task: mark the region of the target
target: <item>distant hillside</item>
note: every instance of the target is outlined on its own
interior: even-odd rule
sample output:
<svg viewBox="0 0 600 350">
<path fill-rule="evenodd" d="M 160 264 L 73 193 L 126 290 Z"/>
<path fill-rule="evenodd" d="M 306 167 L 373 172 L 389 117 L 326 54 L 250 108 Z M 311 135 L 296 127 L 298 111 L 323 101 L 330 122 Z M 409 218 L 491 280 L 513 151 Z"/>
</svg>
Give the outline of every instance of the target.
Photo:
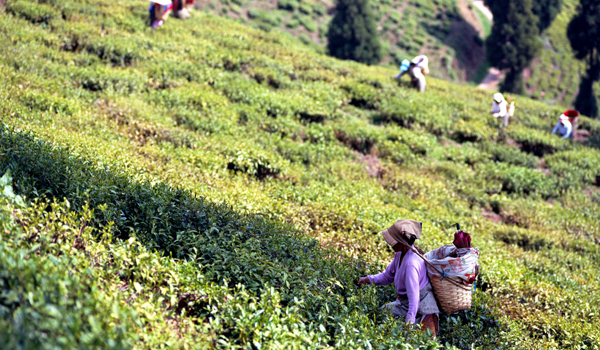
<svg viewBox="0 0 600 350">
<path fill-rule="evenodd" d="M 384 64 L 398 65 L 402 59 L 411 58 L 419 54 L 426 54 L 430 56 L 432 68 L 432 76 L 457 81 L 472 80 L 484 59 L 482 22 L 476 10 L 468 5 L 468 0 L 435 0 L 384 0 L 372 2 L 385 52 Z M 310 45 L 323 52 L 329 23 L 335 11 L 335 0 L 282 0 L 278 1 L 256 0 L 226 0 L 220 1 L 198 2 L 199 8 L 269 31 L 275 28 L 289 33 L 297 37 L 306 44 Z"/>
<path fill-rule="evenodd" d="M 552 105 L 568 106 L 572 104 L 578 92 L 582 74 L 585 74 L 585 63 L 575 60 L 566 33 L 568 24 L 575 13 L 578 0 L 563 0 L 563 7 L 562 11 L 542 36 L 544 47 L 541 57 L 535 60 L 530 70 L 526 72 L 526 87 L 530 97 Z M 600 100 L 600 86 L 597 82 L 595 91 Z"/>
<path fill-rule="evenodd" d="M 471 5 L 469 0 L 438 0 L 434 1 L 420 0 L 373 0 L 372 5 L 377 18 L 386 56 L 382 63 L 396 65 L 404 58 L 410 58 L 418 54 L 429 54 L 432 64 L 432 76 L 457 82 L 481 82 L 487 71 L 483 39 L 489 34 L 491 23 L 480 10 Z M 198 3 L 199 8 L 269 31 L 276 28 L 289 33 L 321 52 L 326 41 L 327 26 L 334 12 L 335 0 L 282 0 L 278 1 L 256 0 L 214 0 Z M 541 37 L 545 48 L 540 56 L 525 73 L 527 91 L 530 97 L 552 105 L 569 106 L 575 99 L 584 65 L 574 59 L 566 34 L 566 27 L 574 13 L 578 0 L 563 0 L 563 11 Z M 600 99 L 600 85 L 597 90 Z"/>
</svg>

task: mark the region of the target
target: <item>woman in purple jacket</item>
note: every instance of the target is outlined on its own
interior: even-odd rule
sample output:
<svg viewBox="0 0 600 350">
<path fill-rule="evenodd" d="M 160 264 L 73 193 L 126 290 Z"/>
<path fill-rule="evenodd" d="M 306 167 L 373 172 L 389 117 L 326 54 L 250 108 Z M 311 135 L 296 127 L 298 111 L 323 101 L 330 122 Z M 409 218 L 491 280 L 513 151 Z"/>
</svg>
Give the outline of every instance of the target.
<svg viewBox="0 0 600 350">
<path fill-rule="evenodd" d="M 423 329 L 430 329 L 436 336 L 438 332 L 438 318 L 439 310 L 427 276 L 427 271 L 424 261 L 411 250 L 403 242 L 412 246 L 415 240 L 420 238 L 422 223 L 406 219 L 397 221 L 389 228 L 381 232 L 385 240 L 395 251 L 394 258 L 385 271 L 379 274 L 360 277 L 358 284 L 388 285 L 394 283 L 397 294 L 397 300 L 383 306 L 382 310 L 389 310 L 395 317 L 403 317 L 408 322 L 421 324 Z"/>
</svg>

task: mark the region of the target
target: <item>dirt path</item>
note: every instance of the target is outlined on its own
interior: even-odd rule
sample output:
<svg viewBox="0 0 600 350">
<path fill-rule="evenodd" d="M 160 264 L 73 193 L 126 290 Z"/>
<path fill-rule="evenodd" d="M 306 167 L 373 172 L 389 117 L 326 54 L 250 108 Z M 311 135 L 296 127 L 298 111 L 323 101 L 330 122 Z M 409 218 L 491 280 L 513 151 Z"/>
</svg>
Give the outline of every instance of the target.
<svg viewBox="0 0 600 350">
<path fill-rule="evenodd" d="M 504 75 L 502 72 L 497 69 L 493 67 L 489 69 L 488 73 L 481 83 L 477 86 L 480 88 L 485 89 L 495 89 L 499 86 L 499 82 Z"/>
</svg>

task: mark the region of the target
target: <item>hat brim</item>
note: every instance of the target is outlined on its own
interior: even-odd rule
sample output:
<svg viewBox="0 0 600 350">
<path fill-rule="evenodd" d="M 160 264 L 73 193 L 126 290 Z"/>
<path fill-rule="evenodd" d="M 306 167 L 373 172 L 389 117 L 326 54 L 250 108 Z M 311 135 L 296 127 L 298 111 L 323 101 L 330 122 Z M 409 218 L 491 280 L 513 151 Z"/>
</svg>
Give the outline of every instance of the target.
<svg viewBox="0 0 600 350">
<path fill-rule="evenodd" d="M 385 241 L 392 247 L 399 243 L 402 244 L 406 245 L 407 241 L 403 242 L 400 240 L 398 240 L 393 237 L 392 236 L 387 229 L 381 232 L 381 233 Z M 419 239 L 418 238 L 415 234 L 410 234 L 411 237 L 415 237 L 415 239 Z M 408 237 L 406 237 L 406 233 L 403 233 L 403 237 L 404 235 L 408 240 Z"/>
<path fill-rule="evenodd" d="M 396 239 L 392 237 L 393 236 L 389 233 L 388 229 L 385 230 L 381 232 L 381 233 L 385 241 L 392 247 L 398 243 L 399 243 Z"/>
<path fill-rule="evenodd" d="M 161 5 L 168 5 L 172 4 L 172 1 L 170 0 L 148 0 L 152 3 L 155 3 Z"/>
</svg>

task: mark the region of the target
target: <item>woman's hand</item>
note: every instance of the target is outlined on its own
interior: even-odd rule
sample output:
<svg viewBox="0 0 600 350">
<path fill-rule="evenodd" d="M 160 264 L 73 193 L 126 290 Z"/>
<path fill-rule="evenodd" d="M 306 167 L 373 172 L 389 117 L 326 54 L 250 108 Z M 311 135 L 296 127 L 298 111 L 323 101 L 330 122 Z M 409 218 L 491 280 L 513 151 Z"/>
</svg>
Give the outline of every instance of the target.
<svg viewBox="0 0 600 350">
<path fill-rule="evenodd" d="M 370 281 L 368 277 L 366 276 L 364 277 L 360 277 L 357 284 L 360 285 L 362 285 L 370 283 Z"/>
</svg>

